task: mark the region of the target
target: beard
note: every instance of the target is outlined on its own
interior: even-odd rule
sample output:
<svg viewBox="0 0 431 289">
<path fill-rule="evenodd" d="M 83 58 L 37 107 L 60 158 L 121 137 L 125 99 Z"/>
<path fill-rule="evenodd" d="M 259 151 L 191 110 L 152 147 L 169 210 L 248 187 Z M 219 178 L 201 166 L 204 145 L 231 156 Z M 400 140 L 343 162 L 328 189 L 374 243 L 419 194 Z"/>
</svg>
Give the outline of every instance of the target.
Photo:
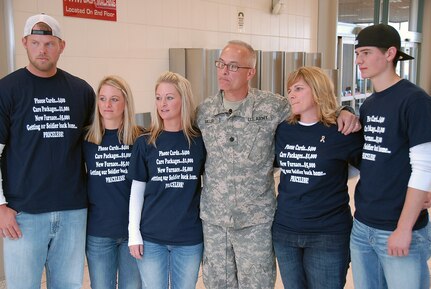
<svg viewBox="0 0 431 289">
<path fill-rule="evenodd" d="M 37 59 L 33 59 L 31 60 L 30 61 L 31 65 L 37 69 L 38 70 L 44 72 L 51 71 L 56 65 L 55 63 L 50 60 L 45 61 L 41 61 Z"/>
</svg>

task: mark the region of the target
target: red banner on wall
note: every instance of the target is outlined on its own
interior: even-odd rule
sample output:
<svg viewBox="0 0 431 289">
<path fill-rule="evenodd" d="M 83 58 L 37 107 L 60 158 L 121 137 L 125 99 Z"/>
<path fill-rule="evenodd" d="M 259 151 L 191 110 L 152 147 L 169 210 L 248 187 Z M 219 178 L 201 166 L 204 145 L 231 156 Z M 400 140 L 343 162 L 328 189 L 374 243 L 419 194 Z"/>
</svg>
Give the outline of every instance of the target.
<svg viewBox="0 0 431 289">
<path fill-rule="evenodd" d="M 117 21 L 116 0 L 63 0 L 63 12 L 64 16 L 69 16 L 74 17 L 94 19 L 102 20 Z"/>
</svg>

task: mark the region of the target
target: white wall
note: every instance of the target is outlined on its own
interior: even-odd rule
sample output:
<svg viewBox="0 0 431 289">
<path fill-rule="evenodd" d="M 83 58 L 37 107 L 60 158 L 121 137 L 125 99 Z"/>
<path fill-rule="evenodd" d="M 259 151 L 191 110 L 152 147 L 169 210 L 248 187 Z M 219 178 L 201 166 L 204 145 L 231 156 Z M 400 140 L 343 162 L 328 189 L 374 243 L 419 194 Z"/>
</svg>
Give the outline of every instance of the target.
<svg viewBox="0 0 431 289">
<path fill-rule="evenodd" d="M 316 52 L 317 46 L 317 38 L 318 0 L 285 0 L 285 5 L 280 15 L 270 14 L 272 0 L 123 0 L 117 1 L 117 22 L 85 19 L 69 17 L 63 17 L 63 0 L 13 0 L 16 47 L 16 69 L 27 65 L 27 57 L 21 43 L 22 30 L 25 20 L 33 14 L 44 12 L 55 17 L 62 25 L 66 48 L 59 62 L 59 67 L 85 79 L 95 88 L 102 77 L 108 74 L 118 74 L 125 78 L 131 86 L 136 100 L 136 112 L 152 111 L 154 83 L 160 73 L 168 69 L 168 48 L 185 47 L 222 48 L 228 40 L 239 39 L 249 42 L 255 49 Z M 237 14 L 240 10 L 245 13 L 243 33 L 238 31 Z"/>
</svg>

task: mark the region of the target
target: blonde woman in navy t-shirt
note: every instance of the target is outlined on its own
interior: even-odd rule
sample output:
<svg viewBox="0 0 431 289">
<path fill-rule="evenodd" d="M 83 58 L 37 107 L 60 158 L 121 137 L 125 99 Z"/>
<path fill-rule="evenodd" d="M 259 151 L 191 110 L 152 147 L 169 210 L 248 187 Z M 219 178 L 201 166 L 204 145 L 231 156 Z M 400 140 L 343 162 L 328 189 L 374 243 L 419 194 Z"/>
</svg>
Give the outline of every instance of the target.
<svg viewBox="0 0 431 289">
<path fill-rule="evenodd" d="M 277 208 L 273 225 L 273 243 L 284 287 L 292 289 L 340 289 L 344 288 L 349 261 L 349 239 L 352 223 L 347 183 L 349 163 L 357 166 L 360 161 L 363 141 L 362 132 L 344 135 L 338 131 L 336 123 L 336 112 L 339 107 L 334 93 L 333 85 L 328 77 L 319 67 L 302 67 L 290 75 L 287 82 L 288 92 L 288 99 L 291 105 L 292 113 L 287 120 L 278 126 L 275 139 L 276 162 L 280 169 L 280 183 L 278 189 Z"/>
<path fill-rule="evenodd" d="M 93 121 L 88 129 L 83 147 L 87 171 L 87 184 L 89 204 L 88 211 L 86 253 L 92 289 L 116 289 L 118 284 L 118 289 L 141 289 L 141 282 L 136 263 L 128 251 L 128 223 L 129 201 L 131 182 L 126 179 L 132 146 L 142 131 L 135 123 L 135 117 L 133 99 L 131 89 L 124 79 L 115 75 L 102 78 L 97 91 L 96 104 Z"/>
<path fill-rule="evenodd" d="M 155 89 L 155 110 L 149 135 L 144 135 L 138 139 L 133 149 L 128 176 L 132 181 L 129 221 L 129 246 L 131 254 L 136 258 L 143 283 L 146 288 L 156 289 L 175 288 L 182 289 L 195 288 L 202 256 L 203 246 L 202 224 L 199 215 L 201 180 L 205 159 L 205 150 L 201 134 L 195 127 L 195 107 L 190 83 L 177 73 L 166 72 L 159 77 Z"/>
</svg>

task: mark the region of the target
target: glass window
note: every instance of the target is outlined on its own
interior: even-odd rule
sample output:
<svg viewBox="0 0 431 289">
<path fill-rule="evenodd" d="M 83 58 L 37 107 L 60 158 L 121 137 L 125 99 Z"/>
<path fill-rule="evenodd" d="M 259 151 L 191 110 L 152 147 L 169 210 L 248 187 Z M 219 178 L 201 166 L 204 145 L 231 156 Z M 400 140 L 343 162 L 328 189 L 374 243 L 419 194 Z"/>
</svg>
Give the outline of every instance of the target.
<svg viewBox="0 0 431 289">
<path fill-rule="evenodd" d="M 339 0 L 338 22 L 357 24 L 363 23 L 368 24 L 373 23 L 374 19 L 374 0 Z"/>
<path fill-rule="evenodd" d="M 420 0 L 388 0 L 388 7 L 383 7 L 384 1 L 381 0 L 379 6 L 375 8 L 375 0 L 339 0 L 338 22 L 357 24 L 364 24 L 369 25 L 375 23 L 383 22 L 384 19 L 387 19 L 389 23 L 400 23 L 408 29 L 409 21 L 417 21 L 413 19 L 410 19 L 411 15 L 410 10 L 417 8 L 412 6 L 419 5 Z M 376 11 L 379 15 L 375 15 Z"/>
</svg>

